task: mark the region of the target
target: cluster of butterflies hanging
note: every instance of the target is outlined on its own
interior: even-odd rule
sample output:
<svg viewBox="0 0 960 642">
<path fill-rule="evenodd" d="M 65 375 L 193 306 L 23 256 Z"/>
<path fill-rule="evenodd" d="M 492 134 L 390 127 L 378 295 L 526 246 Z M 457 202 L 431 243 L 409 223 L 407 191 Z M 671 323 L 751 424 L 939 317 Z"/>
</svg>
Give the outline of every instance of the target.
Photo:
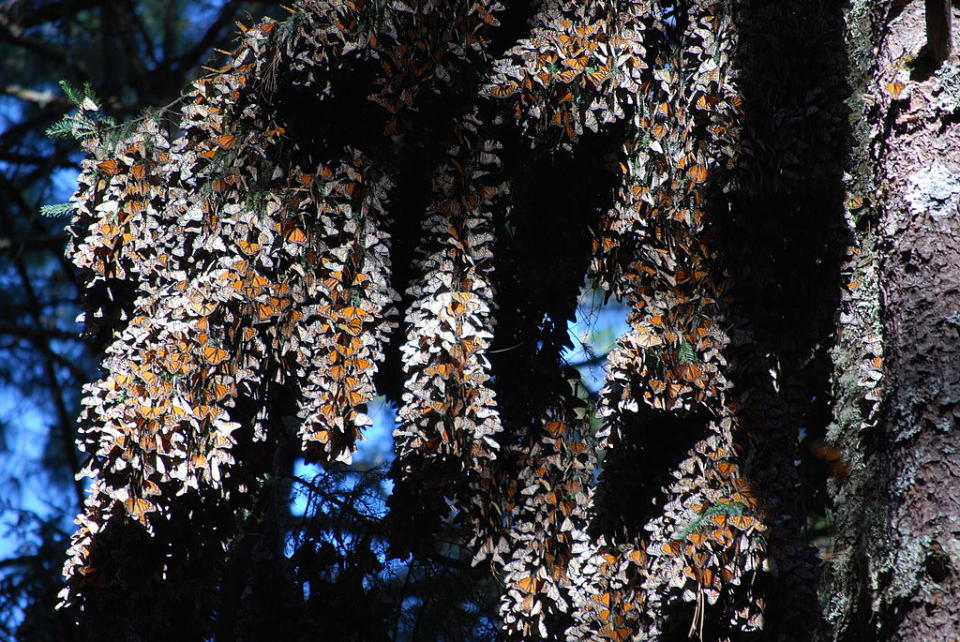
<svg viewBox="0 0 960 642">
<path fill-rule="evenodd" d="M 363 0 L 307 1 L 294 5 L 290 20 L 243 28 L 241 42 L 222 67 L 195 82 L 174 139 L 159 121 L 147 117 L 119 144 L 92 137 L 74 201 L 77 214 L 69 253 L 86 285 L 86 324 L 112 337 L 103 364 L 105 375 L 85 388 L 81 447 L 89 456 L 86 472 L 93 480 L 66 563 L 64 602 L 83 602 L 84 586 L 103 581 L 95 552 L 97 539 L 119 521 L 138 521 L 148 530 L 175 516 L 180 496 L 190 494 L 231 502 L 248 492 L 237 444 L 274 438 L 276 391 L 294 387 L 303 451 L 314 460 L 347 462 L 371 419 L 364 413 L 392 334 L 401 331 L 405 385 L 395 438 L 399 486 L 426 488 L 445 496 L 450 518 L 473 534 L 475 562 L 489 558 L 504 585 L 500 615 L 507 638 L 624 639 L 659 636 L 668 610 L 677 600 L 692 604 L 694 632 L 713 606 L 734 630 L 762 628 L 763 599 L 752 590 L 766 554 L 764 514 L 740 467 L 737 402 L 725 375 L 724 287 L 706 231 L 712 199 L 730 186 L 740 109 L 731 62 L 735 38 L 730 2 L 694 0 L 677 16 L 673 4 L 632 0 L 583 3 L 557 0 L 536 2 L 530 32 L 494 61 L 488 51 L 504 7 L 492 0 L 368 3 Z M 632 542 L 589 535 L 596 462 L 585 405 L 576 375 L 560 370 L 554 404 L 536 427 L 514 428 L 501 420 L 488 356 L 497 304 L 493 281 L 495 218 L 511 208 L 510 177 L 503 173 L 500 138 L 509 130 L 558 155 L 612 122 L 625 128 L 618 188 L 593 237 L 592 277 L 600 287 L 631 302 L 630 328 L 610 355 L 600 406 L 600 446 L 616 450 L 641 406 L 678 415 L 702 410 L 710 417 L 702 438 L 674 470 L 661 511 Z M 436 169 L 406 292 L 394 290 L 391 245 L 398 151 L 415 132 L 421 95 L 474 91 L 456 120 Z M 358 68 L 374 69 L 369 101 L 385 113 L 381 156 L 356 147 L 313 149 L 291 132 L 278 96 L 295 88 L 320 105 L 338 100 L 338 82 Z"/>
</svg>

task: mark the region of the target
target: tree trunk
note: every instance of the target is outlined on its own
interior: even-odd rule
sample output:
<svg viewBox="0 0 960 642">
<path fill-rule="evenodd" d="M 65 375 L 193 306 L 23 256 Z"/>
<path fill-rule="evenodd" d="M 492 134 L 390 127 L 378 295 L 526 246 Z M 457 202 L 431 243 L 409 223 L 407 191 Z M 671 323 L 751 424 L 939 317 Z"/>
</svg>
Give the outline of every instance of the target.
<svg viewBox="0 0 960 642">
<path fill-rule="evenodd" d="M 924 2 L 853 2 L 848 14 L 848 51 L 852 65 L 853 115 L 858 145 L 852 159 L 849 188 L 850 222 L 858 242 L 850 267 L 852 279 L 836 347 L 835 391 L 837 403 L 831 435 L 844 454 L 849 474 L 832 486 L 836 508 L 837 548 L 825 587 L 832 639 L 948 640 L 960 637 L 960 476 L 960 463 L 954 426 L 960 414 L 960 167 L 960 69 L 949 62 L 934 70 L 926 45 Z"/>
</svg>

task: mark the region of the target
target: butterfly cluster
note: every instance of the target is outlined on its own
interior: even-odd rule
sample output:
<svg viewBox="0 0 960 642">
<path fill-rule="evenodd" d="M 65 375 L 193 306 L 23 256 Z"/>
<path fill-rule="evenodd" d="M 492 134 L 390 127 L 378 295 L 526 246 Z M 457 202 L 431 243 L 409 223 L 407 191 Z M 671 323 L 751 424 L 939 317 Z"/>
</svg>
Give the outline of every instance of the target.
<svg viewBox="0 0 960 642">
<path fill-rule="evenodd" d="M 509 550 L 502 567 L 505 590 L 501 598 L 500 614 L 506 636 L 510 639 L 549 639 L 548 631 L 562 630 L 575 607 L 569 568 L 577 538 L 582 536 L 589 524 L 589 490 L 592 472 L 596 466 L 595 450 L 589 445 L 586 405 L 578 394 L 581 385 L 575 372 L 565 372 L 567 386 L 551 412 L 533 434 L 539 435 L 532 444 L 513 448 L 518 473 L 515 479 L 501 481 L 506 489 L 504 514 L 509 525 Z"/>
<path fill-rule="evenodd" d="M 441 482 L 446 475 L 464 480 L 474 491 L 481 478 L 488 475 L 500 445 L 496 438 L 502 429 L 486 356 L 492 338 L 494 294 L 489 277 L 492 270 L 493 210 L 509 191 L 502 180 L 496 142 L 485 135 L 481 122 L 467 114 L 458 126 L 458 140 L 447 149 L 447 157 L 438 170 L 433 182 L 434 201 L 429 206 L 423 222 L 422 242 L 413 261 L 420 278 L 411 283 L 406 295 L 412 302 L 404 318 L 408 330 L 402 351 L 406 382 L 395 440 L 401 484 Z M 470 498 L 459 497 L 457 503 L 469 517 Z M 483 520 L 472 519 L 473 528 L 480 528 Z"/>
<path fill-rule="evenodd" d="M 159 122 L 148 118 L 113 150 L 96 138 L 86 143 L 95 156 L 85 162 L 76 196 L 76 237 L 68 252 L 87 284 L 88 326 L 105 326 L 112 336 L 103 365 L 109 375 L 85 388 L 81 446 L 90 456 L 85 473 L 95 479 L 64 571 L 72 582 L 96 575 L 92 539 L 124 514 L 153 529 L 155 519 L 178 521 L 175 497 L 188 493 L 237 502 L 249 489 L 244 481 L 231 479 L 232 451 L 241 422 L 248 441 L 266 440 L 274 420 L 264 409 L 267 399 L 291 379 L 302 380 L 300 413 L 311 419 L 300 424 L 305 448 L 319 460 L 349 459 L 358 432 L 370 423 L 362 409 L 373 394 L 372 379 L 388 331 L 395 325 L 384 204 L 390 180 L 357 151 L 344 149 L 344 158 L 324 163 L 297 153 L 267 102 L 252 99 L 267 89 L 283 31 L 275 21 L 245 31 L 242 44 L 226 65 L 196 82 L 180 123 L 183 134 L 171 142 Z M 268 159 L 286 155 L 291 165 L 281 168 Z M 251 413 L 249 401 L 262 408 Z"/>
<path fill-rule="evenodd" d="M 284 439 L 284 419 L 294 415 L 304 455 L 322 463 L 348 462 L 371 419 L 366 415 L 384 361 L 399 357 L 403 377 L 394 469 L 395 497 L 422 498 L 447 522 L 464 533 L 475 564 L 488 559 L 504 584 L 500 615 L 509 639 L 613 639 L 658 635 L 673 604 L 692 603 L 694 633 L 713 607 L 737 630 L 761 628 L 764 598 L 752 587 L 767 554 L 765 512 L 743 470 L 742 421 L 729 378 L 725 276 L 719 268 L 708 227 L 732 181 L 741 108 L 731 56 L 736 43 L 731 3 L 697 0 L 680 7 L 645 1 L 580 3 L 550 0 L 536 4 L 528 36 L 494 53 L 504 6 L 488 0 L 462 3 L 344 0 L 295 4 L 287 21 L 243 27 L 239 47 L 189 91 L 176 137 L 158 119 L 145 119 L 116 146 L 93 136 L 74 200 L 77 213 L 69 255 L 86 285 L 87 327 L 110 339 L 103 364 L 106 376 L 85 388 L 82 442 L 93 484 L 65 565 L 67 603 L 103 578 L 96 541 L 117 523 L 196 524 L 193 513 L 180 508 L 184 494 L 210 505 L 237 507 L 250 492 L 256 466 L 244 457 L 254 444 Z M 492 360 L 496 315 L 514 312 L 497 292 L 498 247 L 509 247 L 519 212 L 504 149 L 547 146 L 547 154 L 569 154 L 591 133 L 617 126 L 623 134 L 611 207 L 598 213 L 589 246 L 591 275 L 601 289 L 630 301 L 630 328 L 611 353 L 598 408 L 603 427 L 594 435 L 578 377 L 556 364 L 547 378 L 557 386 L 532 419 L 502 409 Z M 660 490 L 661 510 L 633 539 L 594 534 L 596 447 L 615 449 L 635 431 L 640 408 L 680 416 L 704 413 L 703 433 Z M 432 176 L 418 221 L 397 220 L 405 204 L 406 158 L 429 167 Z M 369 128 L 344 131 L 333 117 L 342 96 L 363 98 L 349 107 Z M 397 282 L 396 245 L 413 247 L 406 282 Z M 225 527 L 208 535 L 222 546 L 231 535 Z M 453 118 L 435 119 L 439 106 L 450 106 Z M 322 115 L 306 114 L 295 102 L 306 101 Z"/>
<path fill-rule="evenodd" d="M 587 130 L 596 132 L 600 127 L 625 117 L 624 106 L 632 102 L 640 89 L 643 71 L 647 66 L 643 41 L 636 30 L 646 28 L 641 22 L 629 23 L 621 19 L 613 2 L 584 3 L 553 1 L 545 2 L 533 19 L 533 28 L 529 37 L 522 40 L 495 63 L 493 73 L 483 91 L 492 97 L 507 101 L 515 117 L 532 140 L 542 144 L 548 141 L 569 148 Z"/>
<path fill-rule="evenodd" d="M 618 599 L 619 608 L 590 609 L 579 631 L 621 640 L 631 611 L 623 605 L 643 605 L 644 615 L 636 620 L 652 636 L 658 635 L 662 610 L 673 594 L 697 605 L 694 620 L 702 617 L 704 605 L 714 605 L 724 591 L 734 592 L 753 583 L 765 552 L 763 512 L 739 470 L 737 414 L 726 371 L 725 283 L 712 248 L 708 228 L 710 209 L 717 193 L 730 188 L 730 171 L 735 165 L 734 144 L 740 104 L 730 59 L 735 42 L 731 15 L 720 3 L 696 2 L 689 7 L 685 25 L 669 25 L 641 13 L 656 7 L 638 5 L 651 51 L 656 51 L 633 117 L 633 136 L 626 142 L 621 169 L 624 180 L 594 242 L 597 280 L 622 291 L 634 306 L 629 318 L 631 328 L 608 357 L 607 383 L 601 394 L 600 413 L 606 423 L 599 436 L 612 448 L 624 438 L 623 430 L 643 430 L 632 422 L 642 403 L 655 410 L 682 414 L 704 409 L 716 418 L 708 424 L 708 434 L 673 471 L 676 480 L 662 490 L 667 500 L 659 517 L 647 524 L 648 541 L 620 547 L 606 563 L 584 562 L 581 573 L 619 577 L 622 587 L 615 597 L 601 591 L 597 596 L 601 604 Z M 742 630 L 757 629 L 762 623 L 762 599 L 742 599 L 733 625 Z M 628 581 L 630 563 L 643 566 L 635 580 Z M 620 612 L 620 623 L 597 615 Z M 656 46 L 679 40 L 683 47 Z M 589 583 L 602 589 L 604 582 L 594 579 Z"/>
</svg>

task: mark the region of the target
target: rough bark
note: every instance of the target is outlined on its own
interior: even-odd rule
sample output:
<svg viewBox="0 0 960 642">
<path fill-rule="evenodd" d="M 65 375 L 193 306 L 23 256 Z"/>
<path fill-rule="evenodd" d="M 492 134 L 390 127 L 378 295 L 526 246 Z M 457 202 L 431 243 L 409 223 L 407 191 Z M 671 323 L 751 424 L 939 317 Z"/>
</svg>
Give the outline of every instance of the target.
<svg viewBox="0 0 960 642">
<path fill-rule="evenodd" d="M 956 445 L 956 421 L 960 414 L 960 216 L 960 69 L 951 60 L 934 69 L 926 45 L 924 2 L 908 2 L 853 2 L 848 13 L 848 49 L 853 65 L 853 115 L 858 141 L 848 187 L 852 207 L 849 221 L 859 241 L 849 266 L 852 279 L 835 351 L 835 421 L 830 434 L 843 453 L 850 473 L 833 486 L 837 531 L 836 550 L 825 589 L 830 639 L 946 640 L 960 638 L 960 538 L 960 457 Z"/>
</svg>

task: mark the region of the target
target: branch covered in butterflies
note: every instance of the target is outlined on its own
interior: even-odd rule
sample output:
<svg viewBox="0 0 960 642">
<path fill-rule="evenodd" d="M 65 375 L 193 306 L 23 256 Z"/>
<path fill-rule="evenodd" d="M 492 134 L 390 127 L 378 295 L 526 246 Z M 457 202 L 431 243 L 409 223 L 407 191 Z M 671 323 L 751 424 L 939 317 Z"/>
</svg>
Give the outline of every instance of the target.
<svg viewBox="0 0 960 642">
<path fill-rule="evenodd" d="M 290 20 L 243 27 L 239 47 L 186 94 L 178 138 L 171 138 L 153 117 L 138 122 L 114 147 L 92 127 L 74 206 L 70 256 L 85 282 L 87 326 L 110 337 L 102 378 L 85 387 L 82 445 L 93 482 L 66 563 L 66 604 L 102 587 L 100 538 L 119 523 L 137 522 L 151 533 L 198 521 L 182 499 L 187 494 L 211 511 L 241 507 L 281 429 L 285 403 L 294 399 L 303 453 L 325 464 L 349 462 L 371 420 L 365 411 L 391 358 L 403 364 L 392 518 L 437 534 L 440 523 L 465 534 L 475 564 L 488 559 L 505 586 L 500 618 L 510 639 L 617 639 L 659 635 L 675 603 L 691 603 L 701 630 L 706 607 L 720 608 L 731 627 L 748 632 L 762 627 L 763 600 L 752 588 L 766 550 L 764 514 L 741 468 L 741 421 L 728 376 L 725 287 L 707 225 L 734 182 L 740 101 L 731 59 L 736 40 L 731 3 L 699 0 L 685 4 L 683 20 L 666 21 L 667 8 L 656 2 L 539 2 L 529 35 L 493 58 L 504 7 L 494 0 L 458 4 L 306 0 L 295 5 Z M 587 138 L 616 124 L 622 133 L 616 186 L 591 238 L 591 276 L 605 290 L 630 301 L 630 328 L 610 354 L 598 411 L 603 427 L 593 436 L 583 393 L 557 360 L 542 379 L 551 387 L 534 420 L 501 410 L 499 382 L 490 362 L 495 314 L 509 315 L 517 306 L 494 288 L 505 222 L 519 216 L 508 153 L 530 144 L 542 155 L 574 154 Z M 691 450 L 659 488 L 662 511 L 637 527 L 633 538 L 594 535 L 596 442 L 610 450 L 637 438 L 640 407 L 679 417 L 708 416 Z M 425 204 L 411 195 L 409 162 L 434 175 Z M 224 527 L 190 530 L 197 541 L 226 543 L 232 531 Z M 401 307 L 405 321 L 399 349 L 391 342 Z M 416 207 L 420 225 L 406 225 L 400 214 Z M 343 128 L 336 118 L 352 118 L 363 127 Z M 337 105 L 359 92 L 363 104 Z"/>
</svg>

